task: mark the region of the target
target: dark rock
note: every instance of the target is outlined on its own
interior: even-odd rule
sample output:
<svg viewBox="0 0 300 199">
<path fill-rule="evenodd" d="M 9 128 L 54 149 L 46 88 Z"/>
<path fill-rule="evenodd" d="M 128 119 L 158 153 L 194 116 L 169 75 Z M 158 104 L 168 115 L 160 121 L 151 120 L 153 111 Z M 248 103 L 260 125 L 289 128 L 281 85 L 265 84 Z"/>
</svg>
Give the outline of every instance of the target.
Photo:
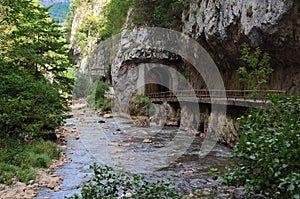
<svg viewBox="0 0 300 199">
<path fill-rule="evenodd" d="M 40 137 L 43 137 L 41 138 L 47 141 L 51 141 L 56 142 L 57 141 L 57 137 L 56 133 L 46 133 L 48 134 L 44 134 Z"/>
</svg>

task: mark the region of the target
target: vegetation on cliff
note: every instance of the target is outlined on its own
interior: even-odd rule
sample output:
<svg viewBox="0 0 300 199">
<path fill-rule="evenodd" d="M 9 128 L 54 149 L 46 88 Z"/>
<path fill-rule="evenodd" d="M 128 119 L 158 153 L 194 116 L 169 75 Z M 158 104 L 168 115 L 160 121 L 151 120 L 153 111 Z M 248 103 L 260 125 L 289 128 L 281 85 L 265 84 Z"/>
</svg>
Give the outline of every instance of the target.
<svg viewBox="0 0 300 199">
<path fill-rule="evenodd" d="M 251 51 L 250 47 L 246 44 L 244 44 L 242 50 L 242 55 L 241 60 L 246 64 L 243 66 L 239 67 L 238 71 L 237 71 L 240 76 L 240 81 L 245 84 L 245 90 L 250 89 L 254 92 L 249 96 L 247 97 L 252 98 L 263 98 L 267 97 L 268 93 L 267 92 L 270 75 L 273 71 L 273 70 L 270 66 L 270 57 L 268 53 L 262 53 L 260 49 L 261 48 L 256 48 L 254 52 L 251 52 Z M 259 92 L 260 91 L 264 91 L 260 93 L 263 96 L 259 96 Z"/>
<path fill-rule="evenodd" d="M 133 0 L 133 11 L 132 18 L 133 23 L 138 26 L 153 26 L 165 28 L 169 28 L 174 29 L 180 31 L 182 24 L 182 15 L 183 11 L 188 10 L 189 4 L 189 0 L 181 1 L 183 0 L 159 0 L 155 1 L 143 0 Z"/>
<path fill-rule="evenodd" d="M 113 0 L 107 1 L 105 5 L 104 5 L 100 14 L 96 14 L 89 8 L 94 6 L 98 3 L 94 1 L 86 2 L 79 0 L 74 0 L 70 6 L 70 12 L 67 21 L 67 28 L 70 33 L 73 20 L 78 9 L 85 10 L 85 12 L 80 15 L 81 22 L 79 23 L 74 36 L 74 41 L 84 53 L 89 41 L 95 38 L 99 41 L 102 41 L 116 34 L 120 33 L 125 24 L 129 9 L 132 8 L 131 14 L 129 17 L 130 23 L 139 26 L 155 26 L 179 30 L 181 26 L 181 19 L 183 10 L 187 8 L 189 4 L 188 1 L 174 0 L 160 0 L 156 1 L 142 0 Z"/>
<path fill-rule="evenodd" d="M 115 34 L 119 33 L 125 22 L 128 10 L 131 5 L 131 0 L 112 0 L 105 4 L 101 12 L 98 14 L 88 8 L 98 2 L 84 2 L 80 0 L 74 0 L 70 6 L 70 12 L 68 16 L 67 23 L 67 28 L 70 32 L 75 15 L 79 8 L 84 11 L 80 17 L 81 22 L 77 25 L 76 32 L 74 36 L 74 42 L 79 46 L 83 53 L 89 53 L 85 51 L 86 47 L 90 40 L 96 38 L 97 41 L 102 41 L 106 39 Z"/>
</svg>

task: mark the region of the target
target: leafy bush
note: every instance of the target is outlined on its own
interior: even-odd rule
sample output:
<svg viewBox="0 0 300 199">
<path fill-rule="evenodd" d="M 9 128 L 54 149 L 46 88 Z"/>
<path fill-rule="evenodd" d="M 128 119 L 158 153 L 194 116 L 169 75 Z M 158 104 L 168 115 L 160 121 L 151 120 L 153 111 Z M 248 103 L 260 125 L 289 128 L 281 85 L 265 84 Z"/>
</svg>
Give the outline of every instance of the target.
<svg viewBox="0 0 300 199">
<path fill-rule="evenodd" d="M 87 76 L 82 74 L 77 74 L 76 77 L 75 84 L 73 92 L 73 98 L 75 99 L 86 98 L 89 94 L 89 88 L 90 82 Z"/>
<path fill-rule="evenodd" d="M 273 108 L 258 108 L 251 111 L 248 116 L 244 116 L 238 119 L 240 126 L 239 131 L 242 135 L 241 139 L 232 152 L 232 156 L 235 160 L 227 168 L 228 172 L 224 178 L 224 183 L 237 186 L 245 186 L 249 194 L 252 193 L 262 194 L 274 198 L 300 198 L 300 116 L 300 96 L 295 96 L 288 98 L 281 98 L 277 96 L 272 96 Z"/>
<path fill-rule="evenodd" d="M 240 81 L 245 83 L 247 84 L 249 88 L 253 90 L 253 93 L 249 96 L 247 97 L 252 98 L 262 98 L 267 97 L 268 81 L 273 70 L 270 66 L 269 60 L 270 60 L 269 54 L 267 53 L 262 54 L 260 48 L 256 48 L 254 52 L 251 52 L 251 51 L 250 47 L 246 44 L 244 44 L 242 50 L 241 54 L 242 52 L 241 60 L 248 66 L 243 66 L 239 67 L 237 72 L 241 77 L 240 76 Z M 264 91 L 260 94 L 259 92 L 260 90 Z"/>
<path fill-rule="evenodd" d="M 147 199 L 174 198 L 180 198 L 177 194 L 175 185 L 169 180 L 164 181 L 160 180 L 155 182 L 150 182 L 146 180 L 144 176 L 133 174 L 132 175 L 124 171 L 115 171 L 109 166 L 101 167 L 95 164 L 90 167 L 94 170 L 94 175 L 82 186 L 81 196 L 76 194 L 70 198 L 77 199 L 100 198 L 104 199 L 117 198 L 123 195 L 123 196 L 127 194 L 128 198 L 143 198 Z"/>
<path fill-rule="evenodd" d="M 152 104 L 150 99 L 146 96 L 140 95 L 138 95 L 135 97 L 130 101 L 129 110 L 130 115 L 143 116 L 147 116 L 151 115 L 154 110 L 154 108 L 153 104 Z"/>
</svg>

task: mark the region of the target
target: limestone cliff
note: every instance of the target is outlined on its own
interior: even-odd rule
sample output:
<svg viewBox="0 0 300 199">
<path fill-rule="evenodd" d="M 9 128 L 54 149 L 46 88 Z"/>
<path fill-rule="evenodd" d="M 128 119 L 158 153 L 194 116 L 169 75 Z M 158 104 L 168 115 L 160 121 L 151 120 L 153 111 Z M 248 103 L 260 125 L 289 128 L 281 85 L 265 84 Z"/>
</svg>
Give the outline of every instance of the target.
<svg viewBox="0 0 300 199">
<path fill-rule="evenodd" d="M 230 89 L 244 88 L 238 83 L 238 76 L 234 73 L 240 63 L 238 58 L 240 57 L 241 44 L 245 42 L 249 44 L 253 47 L 259 46 L 263 51 L 270 53 L 271 59 L 271 64 L 274 70 L 269 87 L 273 89 L 283 89 L 289 94 L 300 93 L 300 61 L 299 57 L 300 53 L 300 5 L 299 1 L 283 0 L 250 0 L 246 1 L 238 0 L 193 0 L 190 4 L 190 9 L 183 16 L 184 25 L 183 32 L 194 38 L 206 48 L 211 53 L 223 74 L 226 87 Z"/>
<path fill-rule="evenodd" d="M 226 89 L 246 89 L 248 86 L 240 84 L 236 70 L 241 63 L 239 61 L 241 46 L 245 42 L 251 45 L 251 47 L 260 47 L 264 52 L 268 52 L 271 57 L 271 64 L 274 69 L 271 80 L 269 84 L 270 89 L 280 89 L 284 90 L 289 94 L 300 93 L 300 59 L 298 58 L 300 54 L 300 19 L 299 15 L 300 4 L 298 1 L 286 0 L 247 0 L 189 0 L 190 8 L 182 13 L 182 32 L 197 40 L 211 55 L 218 67 L 223 77 Z M 76 8 L 72 26 L 71 43 L 73 55 L 78 58 L 82 68 L 89 68 L 90 63 L 100 66 L 93 59 L 88 63 L 86 58 L 88 53 L 93 49 L 99 38 L 90 35 L 84 50 L 79 48 L 78 41 L 73 40 L 79 25 L 85 23 L 84 14 L 89 12 L 96 16 L 100 16 L 103 11 L 103 4 L 108 1 L 100 0 L 93 0 L 88 2 L 84 2 Z M 163 59 L 159 57 L 163 53 L 155 53 L 151 56 L 150 50 L 153 53 L 153 49 L 146 49 L 128 48 L 128 44 L 126 32 L 132 34 L 131 30 L 135 30 L 134 25 L 131 23 L 126 25 L 123 32 L 116 60 L 112 66 L 113 71 L 134 58 L 136 63 L 144 62 L 145 58 L 141 54 L 148 52 L 147 62 L 155 60 L 161 60 L 166 64 L 169 58 L 173 59 L 174 55 L 169 56 L 167 51 Z M 201 78 L 194 75 L 193 67 L 178 58 L 177 61 L 171 61 L 181 71 L 187 76 L 193 86 L 197 88 L 201 88 L 205 87 Z M 118 60 L 121 54 L 124 60 Z"/>
<path fill-rule="evenodd" d="M 236 71 L 241 64 L 240 60 L 242 43 L 248 43 L 252 48 L 260 47 L 262 51 L 270 53 L 271 65 L 274 70 L 268 88 L 285 90 L 287 94 L 300 94 L 300 1 L 294 0 L 190 0 L 187 9 L 183 9 L 181 21 L 174 24 L 182 24 L 181 29 L 182 33 L 194 39 L 209 53 L 219 70 L 226 89 L 250 89 L 245 85 L 241 84 Z M 207 84 L 214 84 L 216 80 L 211 78 L 210 82 L 204 81 L 206 77 L 197 72 L 186 56 L 176 53 L 176 45 L 173 51 L 163 47 L 174 45 L 170 42 L 170 35 L 165 35 L 166 38 L 155 39 L 155 34 L 152 29 L 142 28 L 140 23 L 136 26 L 132 17 L 136 9 L 128 13 L 127 19 L 120 34 L 105 44 L 98 42 L 97 37 L 89 37 L 86 48 L 90 49 L 87 54 L 79 47 L 78 42 L 73 39 L 79 23 L 84 23 L 82 17 L 83 13 L 91 11 L 96 15 L 100 15 L 103 10 L 102 0 L 92 0 L 84 6 L 79 6 L 76 10 L 72 26 L 71 43 L 73 54 L 77 56 L 82 69 L 100 68 L 101 75 L 106 74 L 105 70 L 111 66 L 112 81 L 119 103 L 118 109 L 126 112 L 131 96 L 139 93 L 163 91 L 167 88 L 171 90 L 188 89 L 181 85 L 182 80 L 172 69 L 182 74 L 193 88 L 208 88 Z M 237 138 L 235 130 L 235 116 L 224 118 L 221 114 L 213 113 L 205 113 L 205 119 L 200 119 L 204 126 L 204 133 L 211 129 L 207 121 L 225 121 L 225 125 L 217 130 L 220 141 L 233 143 Z M 187 120 L 196 120 L 192 114 L 186 113 Z M 192 52 L 196 56 L 204 52 Z M 181 39 L 174 36 L 173 41 L 177 41 Z M 155 40 L 156 48 L 152 47 Z M 230 131 L 229 137 L 224 136 Z M 168 68 L 161 67 L 165 64 Z M 157 64 L 161 65 L 158 70 Z M 185 53 L 190 52 L 188 48 Z"/>
<path fill-rule="evenodd" d="M 103 16 L 103 11 L 104 5 L 110 0 L 102 0 L 82 1 L 78 1 L 74 0 L 71 5 L 71 15 L 72 15 L 70 20 L 72 21 L 71 25 L 70 36 L 69 41 L 70 39 L 70 53 L 72 57 L 76 60 L 79 66 L 81 72 L 85 73 L 89 73 L 91 68 L 88 63 L 90 62 L 94 63 L 93 58 L 89 61 L 88 58 L 90 53 L 91 54 L 96 46 L 98 39 L 96 35 L 91 33 L 91 28 L 93 24 L 88 21 L 94 18 L 99 18 Z M 99 75 L 103 76 L 105 75 L 105 71 L 101 70 Z"/>
</svg>

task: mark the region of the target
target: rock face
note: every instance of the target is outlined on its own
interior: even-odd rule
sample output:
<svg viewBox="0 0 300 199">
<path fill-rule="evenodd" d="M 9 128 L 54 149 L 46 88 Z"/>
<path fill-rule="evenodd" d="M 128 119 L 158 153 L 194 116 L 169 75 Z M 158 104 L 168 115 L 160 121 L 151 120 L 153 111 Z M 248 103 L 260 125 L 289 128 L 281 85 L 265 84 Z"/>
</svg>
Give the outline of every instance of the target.
<svg viewBox="0 0 300 199">
<path fill-rule="evenodd" d="M 241 44 L 245 42 L 249 44 L 253 47 L 259 47 L 264 51 L 269 53 L 271 57 L 271 65 L 274 69 L 269 86 L 272 89 L 280 89 L 284 90 L 289 94 L 300 93 L 300 60 L 295 55 L 300 55 L 300 25 L 299 8 L 300 4 L 298 1 L 280 0 L 251 0 L 247 1 L 237 0 L 208 0 L 204 1 L 199 0 L 190 2 L 190 10 L 183 14 L 183 19 L 184 23 L 183 32 L 196 39 L 200 43 L 213 55 L 214 59 L 223 75 L 226 88 L 231 89 L 242 89 L 247 87 L 243 85 L 239 85 L 238 76 L 231 73 L 238 68 L 241 46 Z"/>
<path fill-rule="evenodd" d="M 191 0 L 189 8 L 182 15 L 182 32 L 194 39 L 208 51 L 216 64 L 221 75 L 226 89 L 252 89 L 240 83 L 238 74 L 234 71 L 242 64 L 239 58 L 243 42 L 249 44 L 252 48 L 260 47 L 263 52 L 269 52 L 271 59 L 271 66 L 274 70 L 269 83 L 269 88 L 285 90 L 287 94 L 300 94 L 300 5 L 299 1 L 292 0 Z M 112 47 L 105 55 L 105 47 L 94 46 L 98 39 L 92 38 L 88 45 L 94 50 L 87 58 L 71 37 L 71 42 L 74 55 L 78 55 L 78 59 L 82 70 L 89 70 L 89 67 L 96 68 L 101 68 L 101 74 L 105 74 L 106 66 L 111 65 L 112 81 L 119 104 L 115 108 L 121 112 L 126 112 L 132 95 L 147 93 L 147 87 L 144 83 L 154 83 L 148 80 L 146 74 L 150 74 L 153 63 L 165 65 L 176 70 L 188 79 L 193 88 L 200 89 L 206 88 L 203 78 L 197 74 L 193 66 L 183 57 L 162 48 L 152 48 L 148 45 L 142 45 L 138 43 L 147 44 L 150 33 L 133 26 L 130 21 L 130 11 L 128 15 L 128 19 L 122 32 L 108 44 Z M 231 117 L 224 117 L 215 113 L 200 113 L 200 119 L 204 126 L 204 133 L 213 130 L 217 131 L 221 142 L 233 143 L 238 137 L 235 131 L 235 119 Z M 179 84 L 163 81 L 163 79 L 171 79 L 175 82 L 179 82 L 178 76 L 167 70 L 153 71 L 150 79 L 154 80 L 157 84 L 161 83 L 170 90 L 182 89 Z M 72 35 L 76 34 L 76 27 L 82 22 L 81 13 L 89 11 L 99 14 L 103 8 L 101 0 L 92 0 L 91 6 L 87 6 L 83 9 L 77 9 L 73 22 Z M 213 129 L 208 125 L 210 120 L 223 120 L 225 126 L 218 129 Z M 189 126 L 189 121 L 195 121 L 194 116 L 185 111 L 185 120 L 181 123 L 185 128 Z M 158 40 L 157 45 L 164 46 L 166 41 Z M 157 85 L 156 90 L 161 90 Z M 155 87 L 150 89 L 155 91 Z"/>
<path fill-rule="evenodd" d="M 97 40 L 98 39 L 87 34 L 88 38 L 88 43 L 85 49 L 81 49 L 79 43 L 77 43 L 81 41 L 76 41 L 75 36 L 78 32 L 79 27 L 85 24 L 87 20 L 83 17 L 85 13 L 89 13 L 89 16 L 99 16 L 104 13 L 103 12 L 103 8 L 107 1 L 109 0 L 91 0 L 93 1 L 81 2 L 80 1 L 80 5 L 76 7 L 73 18 L 70 36 L 70 53 L 71 55 L 79 65 L 80 72 L 85 73 L 85 74 L 90 73 L 90 69 L 89 65 L 94 63 L 98 66 L 101 65 L 101 60 L 97 60 L 97 53 L 101 53 L 97 48 L 94 52 L 93 50 L 96 46 Z M 92 57 L 89 61 L 89 56 L 91 52 L 93 58 Z M 101 74 L 103 77 L 105 74 L 102 69 Z M 95 62 L 93 59 L 96 59 Z"/>
</svg>

